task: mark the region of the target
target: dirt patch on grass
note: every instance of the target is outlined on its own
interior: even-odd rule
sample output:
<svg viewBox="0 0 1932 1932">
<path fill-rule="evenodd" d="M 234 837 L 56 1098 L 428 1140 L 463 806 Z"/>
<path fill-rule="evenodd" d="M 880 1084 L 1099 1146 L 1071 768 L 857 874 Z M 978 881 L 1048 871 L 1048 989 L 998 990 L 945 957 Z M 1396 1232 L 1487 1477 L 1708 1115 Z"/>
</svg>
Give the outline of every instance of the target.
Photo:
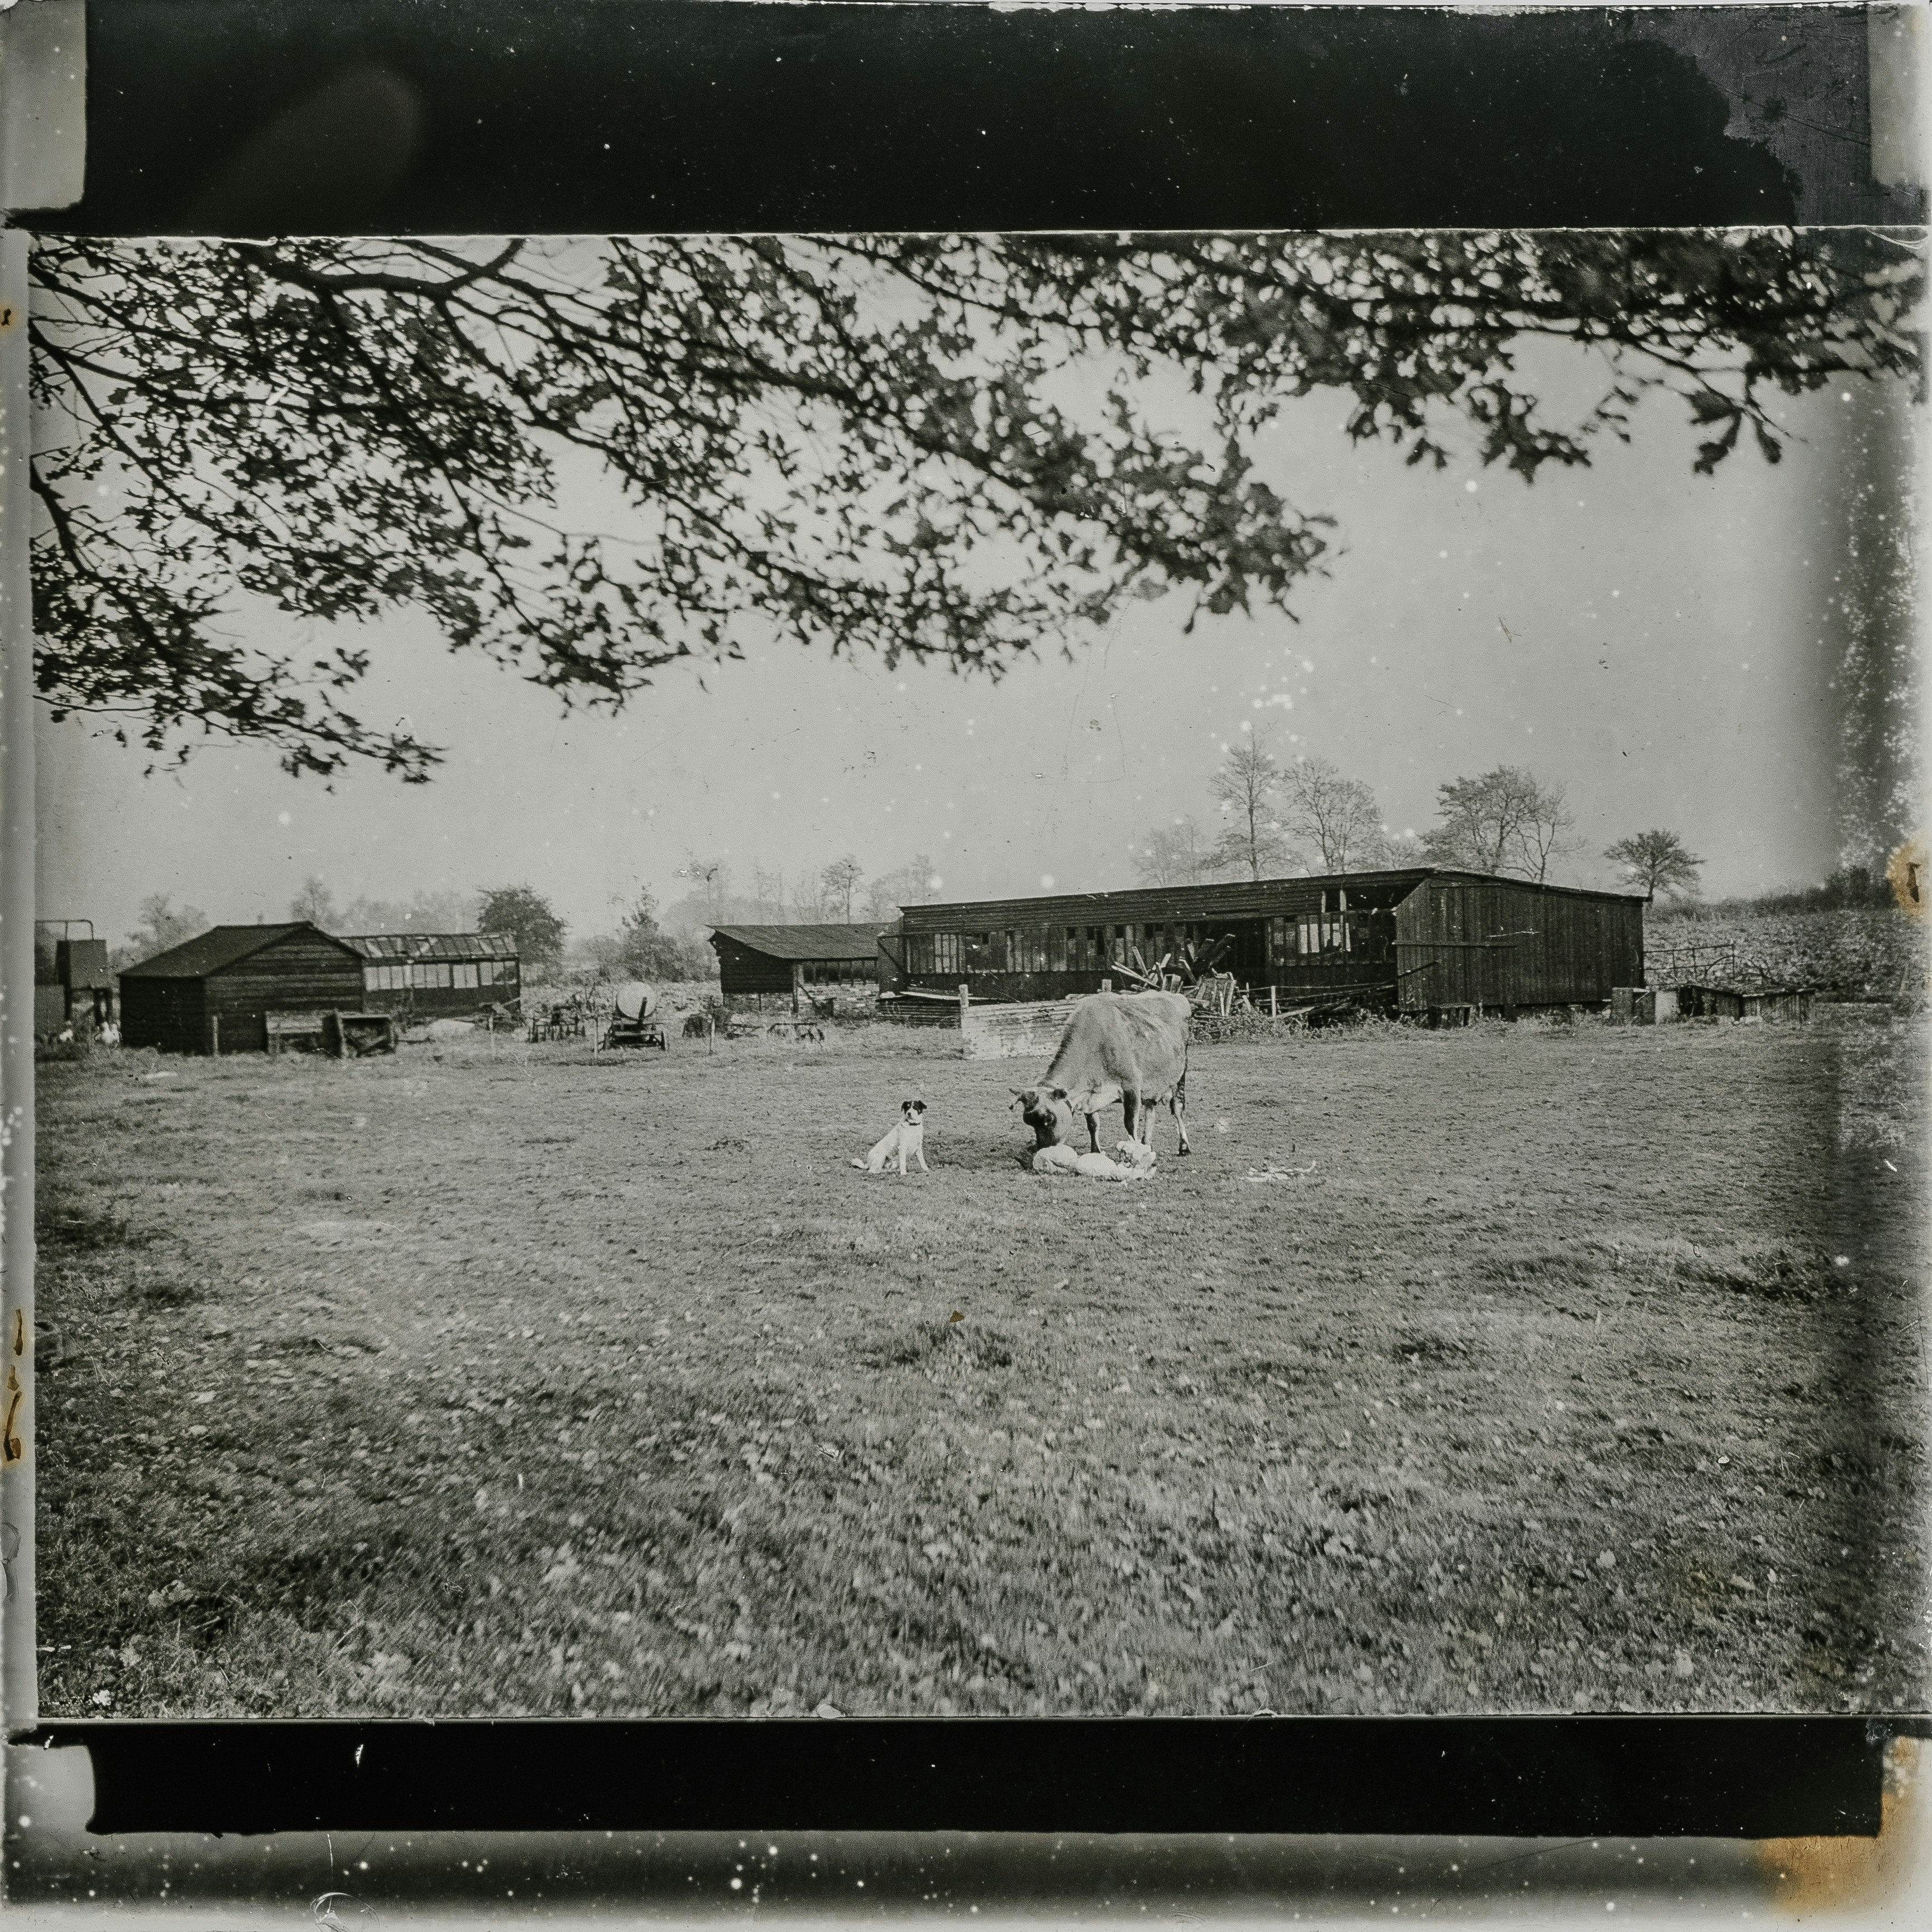
<svg viewBox="0 0 1932 1932">
<path fill-rule="evenodd" d="M 1917 1189 L 1924 1029 L 1894 1020 L 1861 1027 L 1333 1031 L 1198 1048 L 1190 1085 L 1198 1152 L 1130 1190 L 1053 1184 L 1020 1171 L 1004 1067 L 880 1027 L 807 1049 L 760 1042 L 594 1063 L 576 1043 L 410 1049 L 386 1064 L 184 1063 L 166 1124 L 104 1135 L 130 1104 L 113 1054 L 42 1070 L 43 1312 L 64 1344 L 40 1385 L 42 1702 L 48 1712 L 1030 1712 L 1888 1708 L 1922 1702 L 1923 1223 Z M 928 1100 L 928 1174 L 867 1178 L 849 1168 L 915 1088 Z"/>
</svg>

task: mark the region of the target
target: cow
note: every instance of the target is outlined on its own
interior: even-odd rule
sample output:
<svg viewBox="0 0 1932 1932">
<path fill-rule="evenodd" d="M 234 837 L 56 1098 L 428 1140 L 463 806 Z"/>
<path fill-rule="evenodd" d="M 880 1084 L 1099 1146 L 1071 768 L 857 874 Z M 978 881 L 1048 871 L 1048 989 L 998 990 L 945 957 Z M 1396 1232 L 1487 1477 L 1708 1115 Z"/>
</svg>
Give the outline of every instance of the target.
<svg viewBox="0 0 1932 1932">
<path fill-rule="evenodd" d="M 1077 1004 L 1048 1067 L 1036 1088 L 1012 1090 L 1039 1149 L 1070 1140 L 1076 1115 L 1084 1116 L 1092 1152 L 1099 1152 L 1095 1113 L 1119 1101 L 1129 1136 L 1150 1146 L 1150 1108 L 1166 1102 L 1175 1118 L 1180 1154 L 1190 1153 L 1185 1124 L 1185 1084 L 1191 1007 L 1185 997 L 1164 992 L 1132 994 L 1097 994 Z"/>
</svg>

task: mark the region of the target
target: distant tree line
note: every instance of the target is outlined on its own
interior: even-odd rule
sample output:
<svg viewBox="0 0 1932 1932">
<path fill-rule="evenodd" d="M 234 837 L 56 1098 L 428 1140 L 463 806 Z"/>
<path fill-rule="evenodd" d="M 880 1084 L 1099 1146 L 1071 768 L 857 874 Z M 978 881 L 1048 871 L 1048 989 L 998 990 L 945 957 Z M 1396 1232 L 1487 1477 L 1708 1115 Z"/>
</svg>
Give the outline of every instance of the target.
<svg viewBox="0 0 1932 1932">
<path fill-rule="evenodd" d="M 1419 834 L 1395 831 L 1383 818 L 1372 788 L 1317 755 L 1277 758 L 1266 733 L 1250 732 L 1228 746 L 1208 788 L 1218 808 L 1219 830 L 1211 833 L 1185 813 L 1150 830 L 1133 855 L 1134 871 L 1144 884 L 1165 886 L 1306 873 L 1329 874 L 1423 865 L 1546 882 L 1582 848 L 1565 788 L 1519 766 L 1502 765 L 1474 776 L 1460 776 L 1438 787 L 1438 822 Z M 1654 898 L 1694 896 L 1702 863 L 1676 832 L 1658 828 L 1617 840 L 1603 851 L 1629 883 Z"/>
<path fill-rule="evenodd" d="M 941 883 L 929 856 L 922 853 L 899 866 L 868 878 L 856 856 L 848 854 L 788 876 L 780 868 L 753 863 L 746 891 L 737 890 L 731 867 L 724 859 L 688 854 L 676 874 L 689 889 L 666 908 L 642 885 L 632 898 L 614 903 L 614 928 L 572 938 L 568 926 L 546 896 L 527 883 L 416 894 L 406 902 L 360 896 L 343 902 L 320 874 L 308 876 L 290 901 L 286 916 L 335 934 L 493 932 L 514 937 L 526 979 L 574 970 L 600 978 L 634 977 L 657 980 L 715 979 L 718 968 L 707 935 L 717 926 L 735 923 L 890 923 L 901 905 L 932 900 Z M 116 968 L 134 964 L 196 938 L 215 922 L 198 906 L 176 906 L 170 894 L 154 893 L 141 902 L 139 924 L 112 956 Z"/>
<path fill-rule="evenodd" d="M 1694 906 L 1687 902 L 1680 909 L 1715 916 L 1759 916 L 1890 908 L 1894 901 L 1885 871 L 1857 864 L 1840 867 L 1815 886 L 1712 901 Z"/>
<path fill-rule="evenodd" d="M 896 919 L 901 906 L 934 902 L 944 885 L 929 855 L 920 852 L 898 866 L 868 877 L 856 856 L 850 853 L 792 872 L 754 860 L 740 875 L 724 857 L 693 853 L 676 870 L 688 890 L 664 908 L 663 922 L 671 931 L 700 934 L 721 926 L 738 924 L 886 924 Z"/>
<path fill-rule="evenodd" d="M 1219 829 L 1211 835 L 1187 814 L 1151 830 L 1134 855 L 1135 871 L 1146 884 L 1168 885 L 1234 878 L 1258 879 L 1297 872 L 1327 874 L 1421 864 L 1548 880 L 1556 865 L 1578 849 L 1565 788 L 1518 767 L 1503 765 L 1474 777 L 1460 777 L 1438 788 L 1438 823 L 1420 834 L 1396 831 L 1384 820 L 1372 788 L 1317 755 L 1277 758 L 1266 733 L 1252 732 L 1228 746 L 1208 788 L 1218 809 Z"/>
</svg>

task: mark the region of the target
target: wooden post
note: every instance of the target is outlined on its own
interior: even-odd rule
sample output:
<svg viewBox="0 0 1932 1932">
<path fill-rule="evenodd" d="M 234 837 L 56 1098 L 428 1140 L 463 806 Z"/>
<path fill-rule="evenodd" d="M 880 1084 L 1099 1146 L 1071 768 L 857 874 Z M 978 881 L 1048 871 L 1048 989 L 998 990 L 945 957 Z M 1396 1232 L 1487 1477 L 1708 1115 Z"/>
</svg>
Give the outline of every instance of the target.
<svg viewBox="0 0 1932 1932">
<path fill-rule="evenodd" d="M 218 1060 L 220 1056 L 220 1023 L 218 1013 L 210 1016 L 210 1024 L 212 1056 Z"/>
<path fill-rule="evenodd" d="M 801 1004 L 802 994 L 803 968 L 802 964 L 795 964 L 792 969 L 792 1011 L 795 1018 L 802 1010 Z"/>
<path fill-rule="evenodd" d="M 1270 1011 L 1271 1017 L 1278 1017 L 1278 988 L 1272 984 L 1270 988 Z"/>
<path fill-rule="evenodd" d="M 963 1036 L 966 1028 L 967 1016 L 970 1002 L 970 985 L 963 982 L 959 984 L 957 989 L 960 1024 Z"/>
</svg>

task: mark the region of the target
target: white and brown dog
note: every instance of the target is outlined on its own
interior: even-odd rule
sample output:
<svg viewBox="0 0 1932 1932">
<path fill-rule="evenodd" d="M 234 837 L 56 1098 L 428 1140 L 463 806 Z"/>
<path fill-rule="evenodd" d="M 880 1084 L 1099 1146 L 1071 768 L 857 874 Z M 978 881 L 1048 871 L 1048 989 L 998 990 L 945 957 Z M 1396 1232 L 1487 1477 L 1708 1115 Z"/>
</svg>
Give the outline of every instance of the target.
<svg viewBox="0 0 1932 1932">
<path fill-rule="evenodd" d="M 854 1160 L 851 1164 L 855 1168 L 871 1174 L 880 1174 L 896 1156 L 901 1176 L 907 1174 L 908 1158 L 915 1162 L 920 1172 L 929 1172 L 922 1152 L 924 1102 L 915 1100 L 902 1102 L 901 1120 L 873 1147 L 864 1160 Z"/>
</svg>

